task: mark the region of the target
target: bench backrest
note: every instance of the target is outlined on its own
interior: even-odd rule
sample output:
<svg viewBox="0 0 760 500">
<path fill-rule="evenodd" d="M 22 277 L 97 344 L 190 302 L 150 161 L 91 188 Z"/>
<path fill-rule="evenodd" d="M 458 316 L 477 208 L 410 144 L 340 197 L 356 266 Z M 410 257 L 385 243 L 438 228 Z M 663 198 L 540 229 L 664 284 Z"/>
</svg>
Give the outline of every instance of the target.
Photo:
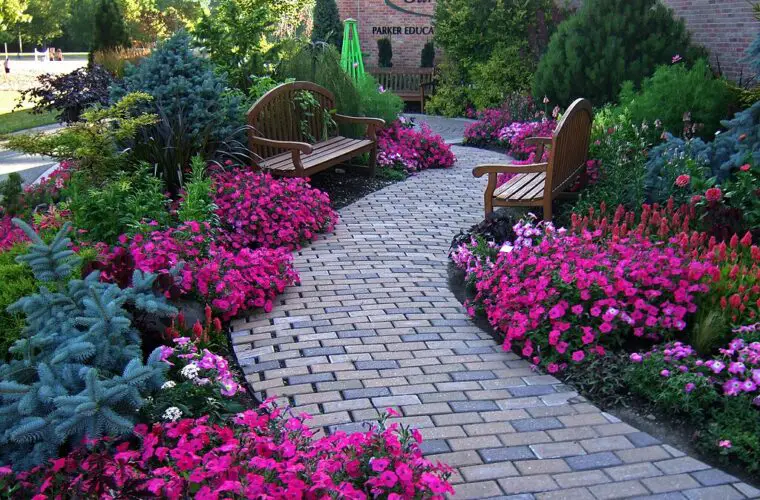
<svg viewBox="0 0 760 500">
<path fill-rule="evenodd" d="M 298 81 L 279 85 L 268 92 L 256 101 L 247 113 L 247 123 L 250 127 L 249 134 L 267 139 L 283 141 L 294 141 L 311 143 L 325 139 L 325 115 L 335 108 L 335 97 L 328 89 L 311 82 Z M 302 92 L 307 92 L 313 95 L 320 106 L 304 111 L 297 102 L 297 96 Z M 271 157 L 284 151 L 277 148 L 250 144 L 251 150 L 262 158 Z M 327 130 L 327 136 L 337 135 L 336 129 L 332 127 Z"/>
<path fill-rule="evenodd" d="M 566 111 L 553 134 L 546 181 L 547 190 L 551 187 L 551 193 L 556 193 L 568 190 L 586 167 L 593 115 L 591 103 L 585 99 L 577 99 Z"/>
<path fill-rule="evenodd" d="M 381 68 L 370 68 L 366 71 L 376 79 L 378 84 L 389 90 L 396 92 L 418 92 L 422 84 L 432 82 L 434 74 L 434 68 L 405 68 L 401 67 Z"/>
</svg>

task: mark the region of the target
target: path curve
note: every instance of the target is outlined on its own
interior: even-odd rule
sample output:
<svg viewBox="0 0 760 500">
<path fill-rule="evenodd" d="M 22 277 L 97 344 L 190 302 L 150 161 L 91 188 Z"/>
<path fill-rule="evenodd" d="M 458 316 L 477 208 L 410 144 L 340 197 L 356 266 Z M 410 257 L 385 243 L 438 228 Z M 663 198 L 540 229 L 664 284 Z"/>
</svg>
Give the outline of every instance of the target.
<svg viewBox="0 0 760 500">
<path fill-rule="evenodd" d="M 280 296 L 272 312 L 233 322 L 233 348 L 253 389 L 262 396 L 282 396 L 291 405 L 316 416 L 311 423 L 327 430 L 361 430 L 361 422 L 376 420 L 379 411 L 392 406 L 404 416 L 396 420 L 420 428 L 425 439 L 424 450 L 430 459 L 443 461 L 458 469 L 455 479 L 456 499 L 513 496 L 523 499 L 601 499 L 644 496 L 660 498 L 727 499 L 757 497 L 760 491 L 690 457 L 594 407 L 552 376 L 536 374 L 528 363 L 511 352 L 504 352 L 491 336 L 474 325 L 447 286 L 447 249 L 455 233 L 481 220 L 483 179 L 473 179 L 470 169 L 477 163 L 505 160 L 503 155 L 454 145 L 459 161 L 453 169 L 428 171 L 374 193 L 341 210 L 341 221 L 334 232 L 294 255 L 302 283 Z"/>
</svg>

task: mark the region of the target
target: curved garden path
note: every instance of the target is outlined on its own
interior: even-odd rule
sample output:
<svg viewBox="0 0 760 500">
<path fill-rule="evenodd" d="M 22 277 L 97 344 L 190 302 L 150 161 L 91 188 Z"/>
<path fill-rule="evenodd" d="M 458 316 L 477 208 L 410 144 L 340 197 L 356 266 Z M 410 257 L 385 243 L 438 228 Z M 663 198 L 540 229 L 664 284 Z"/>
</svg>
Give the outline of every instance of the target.
<svg viewBox="0 0 760 500">
<path fill-rule="evenodd" d="M 428 171 L 374 193 L 341 210 L 337 230 L 297 253 L 294 259 L 303 284 L 282 294 L 272 312 L 233 322 L 233 346 L 251 387 L 262 396 L 280 396 L 297 409 L 316 415 L 311 424 L 330 430 L 359 430 L 362 422 L 375 420 L 381 410 L 392 406 L 402 414 L 398 421 L 421 428 L 425 454 L 459 469 L 454 478 L 458 498 L 512 497 L 523 499 L 601 499 L 646 496 L 654 498 L 725 499 L 757 497 L 760 491 L 690 457 L 594 407 L 552 376 L 540 375 L 514 353 L 504 352 L 491 336 L 474 325 L 447 286 L 447 248 L 454 234 L 482 219 L 482 179 L 473 179 L 470 169 L 479 162 L 505 160 L 500 154 L 454 146 L 459 161 L 453 169 Z"/>
</svg>

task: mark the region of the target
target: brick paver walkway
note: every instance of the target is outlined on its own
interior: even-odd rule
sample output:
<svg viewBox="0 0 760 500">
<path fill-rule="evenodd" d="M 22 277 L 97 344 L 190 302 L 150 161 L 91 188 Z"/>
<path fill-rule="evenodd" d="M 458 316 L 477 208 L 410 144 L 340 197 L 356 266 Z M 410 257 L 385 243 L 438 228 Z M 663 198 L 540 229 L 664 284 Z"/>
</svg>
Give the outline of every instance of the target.
<svg viewBox="0 0 760 500">
<path fill-rule="evenodd" d="M 664 444 L 577 398 L 577 394 L 553 377 L 535 373 L 527 362 L 510 352 L 504 352 L 491 336 L 474 325 L 447 286 L 447 248 L 454 234 L 482 218 L 482 183 L 472 177 L 471 168 L 478 162 L 503 160 L 503 155 L 455 146 L 460 161 L 454 169 L 429 171 L 370 195 L 341 211 L 341 222 L 335 231 L 297 254 L 295 260 L 303 285 L 289 289 L 270 314 L 259 314 L 234 322 L 233 347 L 255 392 L 286 397 L 291 405 L 316 416 L 312 423 L 329 431 L 360 429 L 360 422 L 376 420 L 379 410 L 394 406 L 404 417 L 398 420 L 422 429 L 427 455 L 456 467 L 456 498 L 484 498 L 488 497 L 594 499 L 648 496 L 660 498 L 725 499 L 756 497 L 759 491 Z"/>
</svg>

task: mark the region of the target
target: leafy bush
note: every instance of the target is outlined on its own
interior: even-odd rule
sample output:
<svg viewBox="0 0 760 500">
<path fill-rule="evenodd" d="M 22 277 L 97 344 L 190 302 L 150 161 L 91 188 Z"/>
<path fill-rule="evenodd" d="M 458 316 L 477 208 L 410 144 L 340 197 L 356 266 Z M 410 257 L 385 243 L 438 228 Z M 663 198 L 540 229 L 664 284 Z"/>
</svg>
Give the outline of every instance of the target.
<svg viewBox="0 0 760 500">
<path fill-rule="evenodd" d="M 73 214 L 73 221 L 83 239 L 94 242 L 115 243 L 119 235 L 136 231 L 142 223 L 155 223 L 161 226 L 167 225 L 169 221 L 168 202 L 161 180 L 154 176 L 150 167 L 145 164 L 132 172 L 118 172 L 113 179 L 108 180 L 101 185 L 93 186 L 89 177 L 79 172 L 74 174 L 68 186 L 63 191 L 68 200 L 68 206 Z"/>
<path fill-rule="evenodd" d="M 39 85 L 21 92 L 19 106 L 25 101 L 36 103 L 32 112 L 39 113 L 54 111 L 59 113 L 57 117 L 58 121 L 68 123 L 79 121 L 84 110 L 93 105 L 107 106 L 109 102 L 109 87 L 113 81 L 110 73 L 102 67 L 96 65 L 91 67 L 77 69 L 70 73 L 61 75 L 45 74 L 36 77 Z"/>
<path fill-rule="evenodd" d="M 652 77 L 646 78 L 642 81 L 640 90 L 636 91 L 632 81 L 624 82 L 619 98 L 619 103 L 627 108 L 633 121 L 637 123 L 659 119 L 667 131 L 678 134 L 684 127 L 684 113 L 690 113 L 692 122 L 701 124 L 697 134 L 704 138 L 712 138 L 720 125 L 720 121 L 725 118 L 733 100 L 732 93 L 724 81 L 714 77 L 706 60 L 700 59 L 690 68 L 680 63 L 658 67 Z"/>
<path fill-rule="evenodd" d="M 388 37 L 377 39 L 378 57 L 378 66 L 382 68 L 389 68 L 393 66 L 392 60 L 393 54 L 391 41 Z"/>
<path fill-rule="evenodd" d="M 212 180 L 206 173 L 206 164 L 200 156 L 194 156 L 191 161 L 191 170 L 190 175 L 185 183 L 184 190 L 182 191 L 177 214 L 179 221 L 184 223 L 192 221 L 205 222 L 211 222 L 217 226 L 218 218 L 215 212 L 217 208 L 212 198 Z"/>
<path fill-rule="evenodd" d="M 41 490 L 40 484 L 53 491 L 69 491 L 78 497 L 93 497 L 105 490 L 126 497 L 207 496 L 222 491 L 231 498 L 279 497 L 286 491 L 295 498 L 313 494 L 320 497 L 338 492 L 346 498 L 380 497 L 441 498 L 454 491 L 447 480 L 451 473 L 448 467 L 433 464 L 422 457 L 419 445 L 422 441 L 419 431 L 385 423 L 385 418 L 365 432 L 349 434 L 337 433 L 317 439 L 305 423 L 308 415 L 296 416 L 266 403 L 258 411 L 246 410 L 225 426 L 211 426 L 206 418 L 196 420 L 186 419 L 152 426 L 138 425 L 134 431 L 142 439 L 112 445 L 102 442 L 93 450 L 82 448 L 63 458 L 60 467 L 53 464 L 17 479 L 30 495 Z M 269 450 L 266 459 L 260 455 L 263 449 Z M 109 472 L 118 468 L 119 474 Z"/>
<path fill-rule="evenodd" d="M 429 41 L 425 43 L 421 52 L 421 57 L 420 68 L 430 68 L 434 67 L 435 57 L 435 47 L 433 41 Z"/>
<path fill-rule="evenodd" d="M 130 46 L 130 41 L 123 13 L 121 11 L 120 3 L 116 0 L 99 0 L 94 15 L 93 50 L 106 50 Z"/>
<path fill-rule="evenodd" d="M 18 258 L 31 266 L 36 279 L 48 285 L 37 294 L 26 296 L 11 306 L 9 312 L 23 312 L 28 320 L 23 335 L 9 350 L 15 359 L 0 365 L 2 424 L 0 462 L 27 469 L 57 455 L 62 446 L 77 444 L 86 436 L 95 439 L 105 436 L 117 436 L 131 432 L 135 411 L 143 405 L 145 395 L 162 384 L 164 368 L 160 366 L 160 351 L 155 350 L 143 366 L 139 332 L 132 325 L 132 311 L 144 311 L 158 316 L 176 313 L 175 309 L 150 291 L 156 276 L 135 273 L 132 287 L 124 289 L 99 282 L 97 274 L 93 273 L 83 280 L 67 280 L 80 262 L 69 248 L 68 225 L 63 228 L 49 246 L 23 222 L 16 220 L 33 242 L 30 253 Z"/>
<path fill-rule="evenodd" d="M 340 50 L 343 44 L 343 27 L 335 0 L 316 0 L 313 13 L 314 24 L 311 37 L 312 42 L 327 42 L 332 44 Z"/>
<path fill-rule="evenodd" d="M 298 249 L 302 245 L 311 241 L 320 233 L 332 230 L 337 220 L 337 214 L 332 210 L 328 195 L 311 187 L 304 178 L 274 179 L 270 174 L 253 172 L 247 169 L 238 169 L 213 175 L 215 192 L 213 200 L 217 207 L 216 213 L 225 229 L 219 238 L 231 249 L 254 247 Z"/>
<path fill-rule="evenodd" d="M 16 257 L 27 252 L 27 244 L 18 244 L 0 253 L 0 282 L 4 284 L 0 289 L 0 351 L 3 355 L 1 360 L 7 361 L 9 348 L 20 336 L 25 323 L 24 315 L 18 312 L 13 313 L 6 311 L 7 307 L 16 302 L 23 297 L 32 294 L 38 287 L 30 268 L 26 265 L 15 261 Z"/>
<path fill-rule="evenodd" d="M 151 95 L 135 92 L 124 96 L 109 108 L 88 110 L 82 114 L 83 120 L 49 134 L 23 134 L 10 137 L 7 142 L 7 147 L 30 154 L 46 155 L 61 160 L 75 160 L 79 170 L 85 172 L 97 183 L 119 171 L 127 169 L 133 159 L 129 150 L 125 151 L 121 145 L 134 139 L 143 128 L 155 123 L 157 116 L 146 113 L 133 116 L 135 110 L 151 100 Z"/>
<path fill-rule="evenodd" d="M 403 110 L 404 102 L 398 95 L 389 90 L 380 88 L 374 78 L 370 75 L 366 75 L 364 79 L 359 82 L 357 86 L 361 101 L 361 113 L 366 116 L 381 118 L 388 124 L 394 122 L 399 116 Z"/>
<path fill-rule="evenodd" d="M 526 2 L 504 2 L 497 0 L 474 2 L 463 0 L 439 0 L 436 5 L 435 16 L 436 26 L 434 43 L 446 53 L 449 63 L 442 68 L 442 76 L 436 88 L 438 95 L 433 97 L 431 109 L 449 115 L 461 115 L 469 104 L 473 102 L 480 108 L 498 106 L 508 94 L 526 90 L 539 57 L 545 46 L 547 34 L 553 30 L 553 14 L 556 9 L 553 2 L 545 0 Z"/>
<path fill-rule="evenodd" d="M 670 10 L 657 0 L 589 0 L 584 2 L 577 12 L 561 24 L 551 39 L 546 53 L 538 65 L 533 86 L 533 95 L 539 98 L 546 95 L 554 102 L 568 104 L 575 98 L 584 97 L 599 105 L 614 101 L 623 82 L 630 80 L 637 87 L 645 77 L 653 73 L 657 65 L 670 63 L 674 57 L 680 54 L 688 61 L 694 61 L 705 52 L 691 45 L 690 38 L 683 22 L 674 18 Z"/>
<path fill-rule="evenodd" d="M 728 205 L 740 209 L 749 230 L 757 233 L 760 228 L 760 164 L 746 164 L 741 166 L 739 170 L 734 177 L 724 184 L 726 191 L 725 196 Z"/>
<path fill-rule="evenodd" d="M 646 166 L 646 174 L 644 185 L 647 201 L 662 203 L 673 197 L 677 203 L 681 204 L 690 200 L 694 193 L 704 193 L 708 187 L 712 187 L 712 183 L 708 184 L 706 179 L 711 178 L 713 174 L 709 162 L 709 147 L 700 139 L 694 139 L 686 142 L 666 134 L 666 143 L 651 150 Z"/>
<path fill-rule="evenodd" d="M 22 210 L 23 186 L 22 188 L 23 179 L 18 172 L 10 172 L 6 179 L 0 182 L 0 213 L 8 215 L 16 215 Z"/>
<path fill-rule="evenodd" d="M 136 158 L 156 164 L 170 192 L 175 194 L 181 184 L 182 171 L 189 166 L 191 157 L 198 153 L 210 159 L 223 147 L 234 148 L 235 141 L 243 138 L 243 114 L 240 97 L 227 91 L 226 78 L 215 73 L 209 61 L 192 53 L 188 34 L 182 31 L 163 43 L 137 67 L 128 70 L 123 81 L 113 86 L 111 92 L 112 99 L 117 99 L 127 93 L 140 91 L 154 97 L 150 102 L 143 102 L 139 108 L 142 112 L 155 114 L 159 119 L 153 127 L 146 128 L 132 144 Z"/>
</svg>

